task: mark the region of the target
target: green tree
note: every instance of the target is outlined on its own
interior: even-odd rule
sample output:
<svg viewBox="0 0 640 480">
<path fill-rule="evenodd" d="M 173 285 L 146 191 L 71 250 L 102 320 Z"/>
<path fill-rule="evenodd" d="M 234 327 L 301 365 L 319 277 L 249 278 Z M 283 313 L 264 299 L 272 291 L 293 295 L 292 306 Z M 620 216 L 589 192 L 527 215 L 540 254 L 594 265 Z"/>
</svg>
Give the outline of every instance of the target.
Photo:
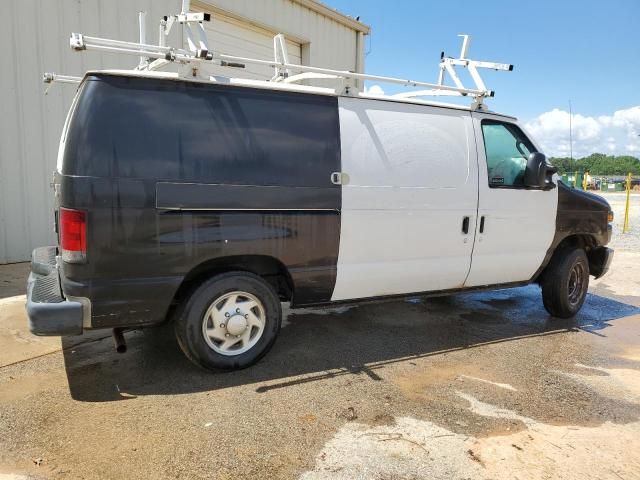
<svg viewBox="0 0 640 480">
<path fill-rule="evenodd" d="M 566 157 L 550 158 L 550 162 L 559 169 L 559 173 L 563 174 L 577 172 L 583 172 L 587 171 L 593 175 L 625 175 L 630 172 L 634 175 L 640 175 L 640 159 L 632 156 L 613 156 L 600 153 L 594 153 L 588 156 L 572 160 Z"/>
</svg>

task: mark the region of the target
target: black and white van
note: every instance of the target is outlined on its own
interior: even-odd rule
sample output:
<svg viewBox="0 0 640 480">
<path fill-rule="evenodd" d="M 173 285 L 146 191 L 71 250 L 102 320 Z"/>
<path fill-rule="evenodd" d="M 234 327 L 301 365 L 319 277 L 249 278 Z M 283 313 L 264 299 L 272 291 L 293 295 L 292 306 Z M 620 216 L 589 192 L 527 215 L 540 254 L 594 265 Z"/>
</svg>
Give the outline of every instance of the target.
<svg viewBox="0 0 640 480">
<path fill-rule="evenodd" d="M 90 329 L 128 329 L 172 321 L 181 347 L 192 362 L 210 369 L 244 368 L 260 359 L 274 343 L 281 324 L 281 302 L 289 302 L 293 308 L 414 295 L 439 295 L 475 289 L 515 287 L 535 282 L 541 286 L 544 306 L 553 317 L 575 316 L 585 300 L 590 275 L 597 278 L 607 271 L 613 252 L 604 246 L 610 241 L 612 213 L 605 199 L 562 185 L 536 144 L 511 117 L 460 106 L 363 95 L 339 96 L 333 89 L 246 81 L 191 81 L 166 72 L 95 71 L 85 74 L 68 117 L 61 140 L 55 178 L 57 246 L 37 248 L 33 254 L 27 305 L 31 332 L 40 335 L 76 335 Z"/>
</svg>

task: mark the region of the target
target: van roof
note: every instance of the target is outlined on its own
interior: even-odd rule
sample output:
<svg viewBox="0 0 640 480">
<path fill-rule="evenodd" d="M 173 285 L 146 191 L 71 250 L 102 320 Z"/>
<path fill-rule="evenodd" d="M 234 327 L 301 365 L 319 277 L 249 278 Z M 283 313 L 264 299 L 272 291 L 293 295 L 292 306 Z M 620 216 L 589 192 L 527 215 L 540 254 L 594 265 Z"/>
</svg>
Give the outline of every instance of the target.
<svg viewBox="0 0 640 480">
<path fill-rule="evenodd" d="M 149 78 L 206 84 L 228 85 L 261 89 L 316 94 L 330 96 L 339 96 L 333 88 L 319 87 L 287 83 L 217 76 L 213 76 L 208 80 L 201 78 L 191 78 L 183 76 L 175 72 L 107 69 L 109 70 L 91 70 L 86 72 L 83 81 L 90 75 L 110 75 L 115 76 Z M 371 94 L 360 92 L 356 98 L 369 99 L 447 108 L 466 111 L 472 111 L 470 106 L 442 102 L 422 100 L 415 98 L 400 98 L 388 95 Z M 483 110 L 482 113 L 488 113 L 512 120 L 518 120 L 514 117 L 489 110 Z"/>
</svg>

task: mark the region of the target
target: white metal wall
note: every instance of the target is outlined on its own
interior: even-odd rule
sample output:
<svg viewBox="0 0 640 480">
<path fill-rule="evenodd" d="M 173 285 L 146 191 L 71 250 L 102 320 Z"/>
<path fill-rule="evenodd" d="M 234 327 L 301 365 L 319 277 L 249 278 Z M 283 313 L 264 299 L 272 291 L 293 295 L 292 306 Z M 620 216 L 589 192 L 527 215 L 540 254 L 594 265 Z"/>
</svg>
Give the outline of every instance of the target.
<svg viewBox="0 0 640 480">
<path fill-rule="evenodd" d="M 130 68 L 138 63 L 136 58 L 95 52 L 75 53 L 70 50 L 68 40 L 71 32 L 82 32 L 134 41 L 138 40 L 138 11 L 147 10 L 150 19 L 158 19 L 168 12 L 179 10 L 179 0 L 126 0 L 119 1 L 97 0 L 11 0 L 2 2 L 4 21 L 0 33 L 0 43 L 3 47 L 0 86 L 0 263 L 28 260 L 33 247 L 55 243 L 53 231 L 53 197 L 50 184 L 55 166 L 58 141 L 64 120 L 75 91 L 74 85 L 54 84 L 44 96 L 46 88 L 41 79 L 44 71 L 76 75 L 82 75 L 86 70 L 96 68 Z"/>
<path fill-rule="evenodd" d="M 227 54 L 253 58 L 269 59 L 274 57 L 273 37 L 277 32 L 260 27 L 217 13 L 213 13 L 211 21 L 204 24 L 210 48 Z M 200 68 L 209 74 L 227 76 L 240 76 L 244 78 L 261 79 L 270 79 L 274 74 L 274 69 L 266 66 L 248 64 L 242 69 L 214 66 L 207 66 L 203 64 Z M 290 62 L 295 63 L 301 63 L 301 44 L 287 39 L 287 49 Z"/>
<path fill-rule="evenodd" d="M 138 40 L 137 12 L 141 10 L 147 11 L 147 33 L 149 42 L 157 43 L 157 23 L 161 16 L 179 12 L 181 0 L 2 0 L 4 24 L 0 31 L 0 45 L 4 46 L 0 79 L 0 263 L 28 260 L 33 247 L 55 243 L 53 231 L 53 196 L 49 185 L 55 165 L 59 135 L 75 90 L 73 85 L 54 84 L 46 95 L 41 79 L 43 71 L 81 76 L 86 70 L 106 68 L 131 68 L 137 64 L 136 57 L 94 52 L 74 53 L 68 46 L 69 34 L 75 32 L 134 41 Z M 285 33 L 293 60 L 301 59 L 302 63 L 351 70 L 362 69 L 361 52 L 358 48 L 357 31 L 341 22 L 317 12 L 312 0 L 209 0 L 202 2 L 193 0 L 192 10 L 207 10 L 214 14 L 213 29 L 229 28 L 222 20 L 236 24 L 236 32 L 257 32 L 262 43 L 270 32 Z M 268 51 L 256 47 L 256 56 L 272 58 Z M 168 44 L 178 45 L 177 30 Z M 242 70 L 233 69 L 233 75 L 242 76 Z M 225 14 L 216 21 L 215 15 Z"/>
<path fill-rule="evenodd" d="M 207 7 L 215 15 L 216 11 L 231 16 L 249 19 L 256 25 L 278 33 L 283 33 L 287 39 L 300 44 L 303 64 L 338 69 L 345 69 L 362 72 L 364 66 L 358 65 L 357 56 L 358 48 L 357 33 L 354 29 L 307 7 L 303 3 L 314 3 L 288 0 L 209 0 L 205 2 L 201 0 L 193 0 L 192 9 L 197 10 L 201 7 Z"/>
</svg>

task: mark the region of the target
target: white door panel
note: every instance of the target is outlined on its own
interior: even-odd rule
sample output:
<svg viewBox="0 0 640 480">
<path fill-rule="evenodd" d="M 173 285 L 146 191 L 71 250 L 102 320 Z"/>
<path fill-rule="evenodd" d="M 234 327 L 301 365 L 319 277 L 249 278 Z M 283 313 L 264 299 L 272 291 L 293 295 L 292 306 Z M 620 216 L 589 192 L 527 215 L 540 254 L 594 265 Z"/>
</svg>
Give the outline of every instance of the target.
<svg viewBox="0 0 640 480">
<path fill-rule="evenodd" d="M 338 262 L 338 276 L 332 300 L 379 296 L 462 287 L 469 269 L 469 261 L 464 261 L 470 254 L 472 241 L 461 233 L 461 218 L 458 212 L 443 212 L 437 216 L 428 211 L 342 211 L 340 252 Z M 438 238 L 438 232 L 455 231 L 458 237 L 445 242 Z M 471 218 L 471 231 L 475 220 Z M 451 214 L 456 215 L 453 223 Z"/>
<path fill-rule="evenodd" d="M 479 218 L 485 216 L 483 234 L 477 233 L 472 259 L 472 267 L 465 286 L 473 286 L 516 282 L 529 280 L 538 269 L 544 258 L 547 248 L 551 245 L 555 232 L 557 193 L 529 190 L 512 190 L 502 189 L 482 192 L 483 187 L 481 179 L 480 207 L 478 213 Z"/>
<path fill-rule="evenodd" d="M 332 299 L 340 300 L 462 287 L 469 270 L 477 204 L 477 162 L 470 112 L 373 100 L 339 98 L 343 172 L 341 234 L 336 283 Z M 469 217 L 469 232 L 462 234 L 462 222 L 465 215 Z"/>
<path fill-rule="evenodd" d="M 557 188 L 546 191 L 517 188 L 493 188 L 489 186 L 487 163 L 481 120 L 484 118 L 496 120 L 496 116 L 474 113 L 474 127 L 478 149 L 479 197 L 478 219 L 485 217 L 483 234 L 477 231 L 470 272 L 464 286 L 476 286 L 525 281 L 530 280 L 540 266 L 554 238 L 557 207 Z"/>
</svg>

